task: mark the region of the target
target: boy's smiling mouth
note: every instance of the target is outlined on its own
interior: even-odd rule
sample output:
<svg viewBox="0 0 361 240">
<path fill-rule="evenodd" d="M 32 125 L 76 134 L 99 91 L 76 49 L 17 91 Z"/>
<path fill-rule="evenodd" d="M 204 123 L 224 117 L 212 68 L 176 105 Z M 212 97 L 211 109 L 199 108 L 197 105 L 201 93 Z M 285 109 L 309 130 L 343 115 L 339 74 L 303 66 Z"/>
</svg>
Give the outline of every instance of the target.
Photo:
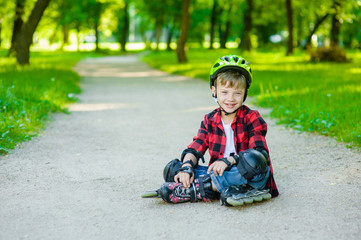
<svg viewBox="0 0 361 240">
<path fill-rule="evenodd" d="M 226 107 L 231 109 L 235 107 L 237 105 L 235 104 L 229 104 L 225 103 L 225 105 Z"/>
</svg>

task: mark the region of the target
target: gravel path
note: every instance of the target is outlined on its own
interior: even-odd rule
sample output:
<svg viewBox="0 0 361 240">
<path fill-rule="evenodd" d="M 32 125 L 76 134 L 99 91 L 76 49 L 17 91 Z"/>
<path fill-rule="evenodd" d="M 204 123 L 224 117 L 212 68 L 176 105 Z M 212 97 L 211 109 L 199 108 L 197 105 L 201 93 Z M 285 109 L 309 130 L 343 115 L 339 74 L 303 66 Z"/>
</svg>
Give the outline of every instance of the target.
<svg viewBox="0 0 361 240">
<path fill-rule="evenodd" d="M 143 191 L 159 187 L 162 182 L 162 171 L 165 164 L 172 159 L 178 157 L 196 133 L 204 114 L 216 107 L 206 82 L 179 76 L 171 76 L 153 69 L 138 61 L 136 56 L 90 59 L 83 61 L 76 66 L 76 71 L 83 77 L 82 84 L 84 91 L 80 96 L 81 101 L 70 107 L 71 115 L 57 114 L 44 132 L 13 153 L 0 159 L 0 239 L 200 239 L 361 239 L 361 154 L 351 150 L 329 138 L 307 134 L 300 134 L 277 125 L 269 118 L 265 118 L 269 125 L 268 142 L 274 167 L 275 177 L 280 193 L 279 197 L 268 201 L 235 208 L 222 207 L 217 201 L 206 203 L 167 204 L 158 199 L 143 199 L 139 197 Z M 266 117 L 268 110 L 262 109 L 261 113 Z"/>
</svg>

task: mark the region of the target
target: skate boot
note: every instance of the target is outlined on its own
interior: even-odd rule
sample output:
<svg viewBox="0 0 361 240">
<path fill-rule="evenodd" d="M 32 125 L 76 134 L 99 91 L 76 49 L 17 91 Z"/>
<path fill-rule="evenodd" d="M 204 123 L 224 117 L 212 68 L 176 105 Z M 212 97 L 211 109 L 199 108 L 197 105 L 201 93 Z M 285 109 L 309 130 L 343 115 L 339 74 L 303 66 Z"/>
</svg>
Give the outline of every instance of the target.
<svg viewBox="0 0 361 240">
<path fill-rule="evenodd" d="M 169 203 L 197 202 L 198 200 L 202 200 L 208 202 L 212 199 L 216 197 L 216 192 L 212 191 L 211 180 L 210 176 L 206 176 L 194 180 L 194 181 L 189 189 L 186 189 L 181 183 L 169 182 L 164 183 L 158 191 L 157 189 L 157 194 L 165 201 Z"/>
<path fill-rule="evenodd" d="M 269 193 L 269 189 L 265 189 L 261 190 L 254 188 L 248 185 L 243 185 L 241 186 L 234 186 L 228 187 L 222 190 L 220 200 L 222 205 L 231 206 L 240 206 L 246 203 L 249 204 L 255 202 L 259 202 L 265 200 L 271 199 L 271 194 Z"/>
</svg>

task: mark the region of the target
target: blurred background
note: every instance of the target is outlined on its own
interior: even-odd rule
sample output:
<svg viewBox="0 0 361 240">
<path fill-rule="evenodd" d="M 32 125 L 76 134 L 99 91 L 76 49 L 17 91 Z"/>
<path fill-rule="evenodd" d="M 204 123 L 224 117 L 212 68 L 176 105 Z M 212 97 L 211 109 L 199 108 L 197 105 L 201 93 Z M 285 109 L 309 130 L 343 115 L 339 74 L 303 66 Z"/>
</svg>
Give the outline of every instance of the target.
<svg viewBox="0 0 361 240">
<path fill-rule="evenodd" d="M 82 58 L 145 52 L 142 60 L 154 67 L 173 74 L 180 74 L 208 80 L 209 70 L 216 58 L 228 54 L 242 55 L 251 63 L 255 81 L 250 90 L 254 103 L 260 106 L 272 108 L 271 117 L 275 117 L 281 123 L 300 131 L 314 132 L 333 137 L 345 143 L 351 148 L 361 146 L 360 102 L 361 94 L 361 0 L 355 0 L 230 0 L 226 1 L 216 0 L 16 0 L 10 1 L 0 0 L 0 154 L 6 154 L 20 142 L 30 139 L 43 127 L 51 112 L 66 111 L 67 104 L 77 100 L 76 95 L 81 92 L 79 78 L 71 68 Z"/>
</svg>

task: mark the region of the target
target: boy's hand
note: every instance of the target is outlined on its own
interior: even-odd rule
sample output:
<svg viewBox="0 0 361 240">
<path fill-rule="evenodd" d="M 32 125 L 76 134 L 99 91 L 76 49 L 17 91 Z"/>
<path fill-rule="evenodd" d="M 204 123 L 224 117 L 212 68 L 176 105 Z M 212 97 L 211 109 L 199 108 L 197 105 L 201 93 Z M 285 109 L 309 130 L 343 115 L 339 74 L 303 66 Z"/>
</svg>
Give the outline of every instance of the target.
<svg viewBox="0 0 361 240">
<path fill-rule="evenodd" d="M 207 171 L 208 175 L 213 170 L 215 176 L 222 176 L 224 171 L 228 167 L 226 163 L 222 161 L 217 161 L 215 162 L 209 166 L 208 170 Z"/>
<path fill-rule="evenodd" d="M 192 183 L 194 179 L 194 174 L 191 178 L 190 175 L 187 173 L 183 172 L 179 172 L 176 176 L 175 174 L 174 181 L 178 183 L 182 183 L 185 188 L 188 189 L 190 188 L 191 184 Z"/>
</svg>

